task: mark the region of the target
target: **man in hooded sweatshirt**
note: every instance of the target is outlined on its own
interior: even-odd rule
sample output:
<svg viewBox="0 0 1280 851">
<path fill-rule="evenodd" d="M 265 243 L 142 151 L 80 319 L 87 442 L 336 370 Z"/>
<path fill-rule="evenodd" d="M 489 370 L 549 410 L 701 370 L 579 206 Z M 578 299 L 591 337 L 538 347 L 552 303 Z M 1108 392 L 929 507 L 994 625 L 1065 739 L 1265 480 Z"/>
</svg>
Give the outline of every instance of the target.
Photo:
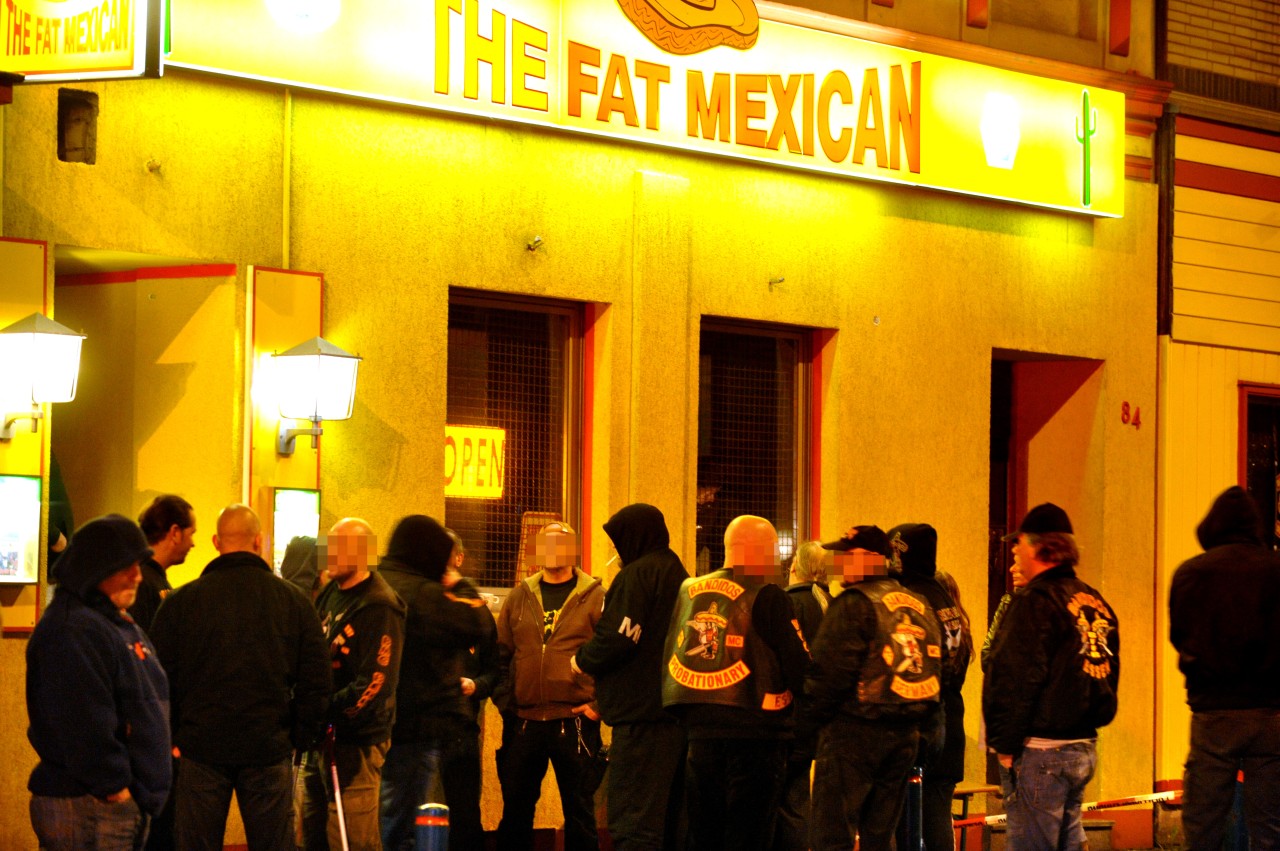
<svg viewBox="0 0 1280 851">
<path fill-rule="evenodd" d="M 1235 485 L 1218 496 L 1196 533 L 1205 552 L 1184 562 L 1174 574 L 1170 592 L 1170 639 L 1178 652 L 1192 714 L 1190 750 L 1185 766 L 1182 820 L 1187 849 L 1220 849 L 1234 794 L 1237 772 L 1244 768 L 1245 814 L 1251 847 L 1280 848 L 1280 633 L 1274 623 L 1280 608 L 1280 557 L 1263 543 L 1262 523 L 1255 503 L 1245 490 Z"/>
<path fill-rule="evenodd" d="M 480 822 L 479 788 L 466 757 L 475 750 L 468 738 L 474 735 L 462 686 L 470 650 L 486 632 L 485 618 L 491 618 L 481 600 L 452 593 L 459 574 L 447 571 L 455 543 L 444 526 L 426 515 L 409 515 L 397 523 L 378 571 L 408 607 L 391 745 L 382 768 L 380 815 L 384 851 L 413 848 L 416 808 L 427 801 L 435 775 L 439 774 L 450 813 L 450 849 L 482 849 L 483 833 Z"/>
<path fill-rule="evenodd" d="M 961 692 L 972 657 L 972 641 L 959 609 L 948 591 L 936 577 L 937 532 L 930 524 L 908 523 L 891 528 L 888 533 L 897 580 L 902 586 L 927 600 L 938 619 L 944 640 L 942 646 L 941 702 L 937 714 L 922 724 L 916 765 L 923 769 L 922 800 L 922 834 L 926 851 L 949 851 L 955 846 L 951 810 L 953 789 L 964 776 L 965 737 L 963 724 L 964 704 Z M 907 816 L 905 812 L 898 825 L 898 845 L 905 848 L 908 840 L 906 829 Z"/>
<path fill-rule="evenodd" d="M 682 778 L 686 752 L 685 732 L 662 705 L 661 682 L 664 642 L 680 585 L 689 575 L 677 555 L 669 548 L 669 534 L 661 511 L 652 505 L 637 503 L 622 508 L 603 525 L 623 566 L 605 595 L 604 608 L 591 639 L 579 649 L 571 663 L 574 670 L 594 677 L 596 698 L 603 720 L 613 728 L 607 795 L 609 832 L 616 850 L 675 848 L 683 797 Z"/>
<path fill-rule="evenodd" d="M 29 721 L 28 737 L 40 760 L 29 779 L 31 821 L 41 848 L 57 851 L 84 848 L 137 848 L 145 836 L 147 819 L 160 812 L 171 786 L 168 687 L 166 677 L 146 636 L 127 614 L 141 580 L 140 561 L 152 555 L 139 528 L 124 516 L 108 515 L 88 522 L 74 534 L 57 567 L 58 590 L 33 632 L 26 650 L 26 696 Z"/>
</svg>

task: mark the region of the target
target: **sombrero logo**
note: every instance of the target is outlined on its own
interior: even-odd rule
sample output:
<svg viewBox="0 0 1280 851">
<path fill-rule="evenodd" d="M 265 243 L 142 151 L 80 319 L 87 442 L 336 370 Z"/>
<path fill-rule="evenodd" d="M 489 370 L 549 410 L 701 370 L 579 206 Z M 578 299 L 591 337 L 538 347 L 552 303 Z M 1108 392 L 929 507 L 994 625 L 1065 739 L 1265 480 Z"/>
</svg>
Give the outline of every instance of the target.
<svg viewBox="0 0 1280 851">
<path fill-rule="evenodd" d="M 755 45 L 759 32 L 759 16 L 753 0 L 617 0 L 623 12 L 642 34 L 667 53 L 678 55 L 696 54 L 720 45 L 746 50 Z"/>
</svg>

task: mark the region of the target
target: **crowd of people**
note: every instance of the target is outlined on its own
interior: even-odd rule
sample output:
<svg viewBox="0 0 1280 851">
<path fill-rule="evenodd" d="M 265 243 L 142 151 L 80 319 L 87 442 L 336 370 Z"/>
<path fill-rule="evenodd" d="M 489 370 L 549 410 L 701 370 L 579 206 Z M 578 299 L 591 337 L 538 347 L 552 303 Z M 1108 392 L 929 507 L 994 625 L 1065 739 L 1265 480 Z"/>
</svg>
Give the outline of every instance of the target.
<svg viewBox="0 0 1280 851">
<path fill-rule="evenodd" d="M 928 849 L 952 849 L 951 794 L 965 773 L 964 684 L 976 647 L 957 583 L 937 566 L 938 535 L 929 524 L 857 525 L 832 542 L 803 542 L 783 566 L 773 525 L 749 514 L 727 523 L 723 567 L 692 577 L 673 550 L 661 510 L 643 503 L 623 507 L 603 525 L 622 568 L 607 588 L 582 570 L 581 538 L 568 523 L 550 523 L 535 536 L 535 570 L 510 590 L 496 619 L 463 569 L 466 552 L 459 537 L 430 516 L 410 515 L 397 523 L 380 558 L 375 530 L 361 518 L 343 518 L 319 538 L 291 541 L 278 577 L 263 557 L 260 521 L 248 506 L 229 505 L 218 515 L 213 541 L 219 554 L 195 580 L 173 590 L 165 574 L 192 550 L 196 511 L 181 497 L 164 495 L 133 520 L 110 514 L 78 528 L 51 572 L 58 589 L 27 645 L 28 735 L 40 759 L 29 780 L 31 821 L 42 849 L 221 849 L 233 792 L 251 849 L 412 849 L 419 806 L 441 794 L 449 809 L 449 848 L 482 850 L 480 702 L 491 698 L 503 722 L 496 766 L 504 806 L 495 841 L 499 850 L 533 848 L 535 809 L 549 764 L 558 786 L 566 851 L 597 849 L 603 827 L 616 849 Z M 1085 846 L 1080 804 L 1097 764 L 1096 735 L 1116 715 L 1120 659 L 1119 621 L 1113 607 L 1075 572 L 1081 558 L 1067 513 L 1049 502 L 1030 510 L 1012 535 L 1011 592 L 1002 600 L 980 650 L 985 743 L 999 762 L 1012 849 L 1075 849 Z M 1217 849 L 1239 766 L 1250 784 L 1249 830 L 1263 841 L 1278 836 L 1275 771 L 1279 685 L 1280 643 L 1250 611 L 1280 604 L 1280 558 L 1263 546 L 1259 514 L 1246 493 L 1234 487 L 1216 501 L 1199 533 L 1207 553 L 1186 563 L 1173 579 L 1171 637 L 1180 654 L 1195 720 L 1185 788 L 1188 847 Z M 920 818 L 907 819 L 903 800 L 911 779 L 920 780 Z M 1249 605 L 1228 606 L 1221 573 Z M 596 792 L 605 782 L 606 824 L 597 824 Z"/>
</svg>

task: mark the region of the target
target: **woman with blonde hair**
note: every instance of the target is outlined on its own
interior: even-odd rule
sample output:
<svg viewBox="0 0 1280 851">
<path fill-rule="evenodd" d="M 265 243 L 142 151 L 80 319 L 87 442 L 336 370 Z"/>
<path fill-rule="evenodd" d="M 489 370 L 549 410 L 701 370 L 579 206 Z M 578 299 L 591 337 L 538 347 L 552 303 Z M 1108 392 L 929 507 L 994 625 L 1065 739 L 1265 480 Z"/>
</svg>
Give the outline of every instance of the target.
<svg viewBox="0 0 1280 851">
<path fill-rule="evenodd" d="M 776 819 L 773 842 L 770 847 L 775 851 L 802 851 L 808 848 L 808 816 L 810 796 L 810 773 L 816 745 L 815 737 L 798 730 L 788 755 L 784 780 L 783 797 Z M 789 583 L 786 590 L 805 642 L 809 646 L 813 642 L 831 599 L 827 586 L 826 563 L 823 557 L 830 557 L 819 541 L 808 541 L 799 546 L 791 559 L 786 578 Z"/>
</svg>

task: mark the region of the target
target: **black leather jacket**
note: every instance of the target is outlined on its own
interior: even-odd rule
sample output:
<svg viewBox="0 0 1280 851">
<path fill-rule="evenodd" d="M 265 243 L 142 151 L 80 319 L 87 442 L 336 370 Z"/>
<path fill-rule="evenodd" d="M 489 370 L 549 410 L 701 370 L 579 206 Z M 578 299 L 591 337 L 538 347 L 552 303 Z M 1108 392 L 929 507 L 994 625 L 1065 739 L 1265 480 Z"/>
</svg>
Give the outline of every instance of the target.
<svg viewBox="0 0 1280 851">
<path fill-rule="evenodd" d="M 1038 575 L 1026 587 L 1024 592 L 1013 596 L 990 654 L 983 690 L 983 708 L 988 744 L 1000 754 L 1018 754 L 1028 737 L 1064 740 L 1092 738 L 1116 716 L 1120 657 L 1120 641 L 1117 617 L 1100 593 L 1077 578 L 1073 566 L 1061 564 Z"/>
</svg>

